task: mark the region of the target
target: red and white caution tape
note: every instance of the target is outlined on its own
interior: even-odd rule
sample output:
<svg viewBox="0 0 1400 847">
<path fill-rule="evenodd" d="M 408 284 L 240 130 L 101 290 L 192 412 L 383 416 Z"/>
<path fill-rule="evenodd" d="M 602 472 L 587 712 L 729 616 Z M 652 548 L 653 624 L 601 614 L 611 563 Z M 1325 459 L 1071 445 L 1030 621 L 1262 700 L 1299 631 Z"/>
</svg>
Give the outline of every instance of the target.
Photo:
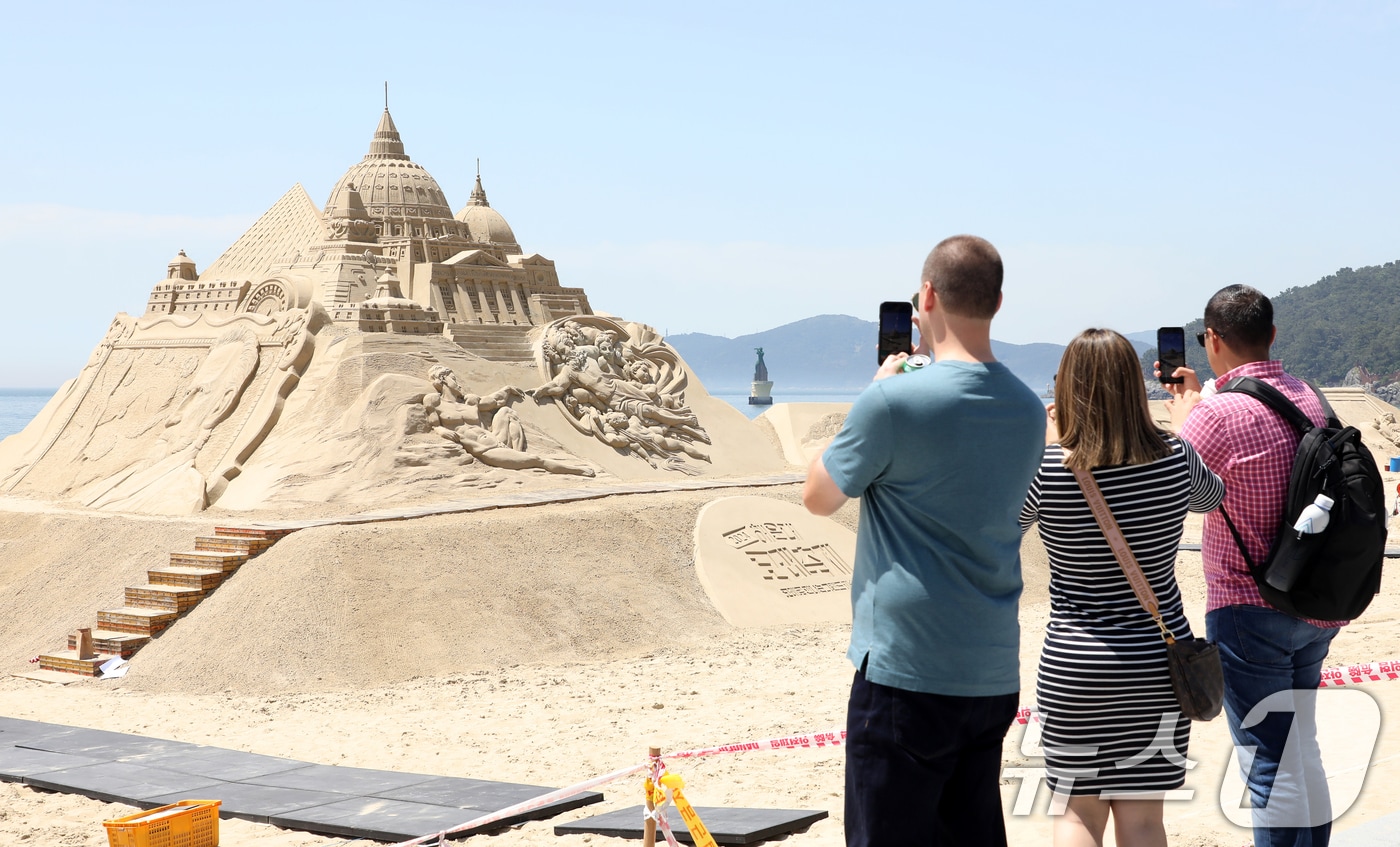
<svg viewBox="0 0 1400 847">
<path fill-rule="evenodd" d="M 1370 681 L 1394 680 L 1400 677 L 1400 661 L 1391 660 L 1322 669 L 1320 687 L 1333 687 L 1351 684 L 1359 684 Z"/>
<path fill-rule="evenodd" d="M 847 735 L 844 729 L 834 729 L 822 732 L 806 733 L 782 737 L 669 753 L 664 758 L 671 759 L 691 758 L 721 754 L 765 750 L 809 749 L 814 748 L 835 747 L 844 744 Z"/>
</svg>

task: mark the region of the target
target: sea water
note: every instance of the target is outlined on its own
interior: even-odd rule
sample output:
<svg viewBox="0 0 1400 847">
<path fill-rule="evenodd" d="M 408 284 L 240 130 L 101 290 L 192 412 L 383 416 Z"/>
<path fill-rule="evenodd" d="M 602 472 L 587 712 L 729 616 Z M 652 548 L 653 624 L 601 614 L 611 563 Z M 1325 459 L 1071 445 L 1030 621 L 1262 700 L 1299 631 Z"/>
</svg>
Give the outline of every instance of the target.
<svg viewBox="0 0 1400 847">
<path fill-rule="evenodd" d="M 38 413 L 53 395 L 56 389 L 32 389 L 14 388 L 8 389 L 0 388 L 0 439 L 21 431 Z"/>
<path fill-rule="evenodd" d="M 775 392 L 773 398 L 773 404 L 792 403 L 853 403 L 860 391 L 842 390 L 833 390 L 826 392 L 821 391 L 787 394 Z M 732 405 L 751 419 L 756 417 L 772 406 L 768 405 L 748 405 L 748 394 L 715 392 L 710 396 L 722 400 Z"/>
</svg>

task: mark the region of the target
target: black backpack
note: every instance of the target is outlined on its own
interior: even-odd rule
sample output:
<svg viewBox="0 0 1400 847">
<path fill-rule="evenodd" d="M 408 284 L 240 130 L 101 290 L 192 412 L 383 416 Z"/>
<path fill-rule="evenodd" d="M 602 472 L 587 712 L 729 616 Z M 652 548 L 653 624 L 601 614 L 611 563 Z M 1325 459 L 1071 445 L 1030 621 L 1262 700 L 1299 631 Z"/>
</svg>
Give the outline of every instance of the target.
<svg viewBox="0 0 1400 847">
<path fill-rule="evenodd" d="M 1357 617 L 1379 591 L 1388 521 L 1381 475 L 1357 428 L 1342 426 L 1322 392 L 1314 388 L 1326 416 L 1326 424 L 1318 427 L 1276 388 L 1252 377 L 1238 377 L 1217 388 L 1219 392 L 1242 392 L 1265 404 L 1299 432 L 1301 439 L 1296 452 L 1280 524 L 1265 562 L 1253 563 L 1235 526 L 1221 506 L 1222 513 L 1265 602 L 1289 615 L 1328 621 L 1346 621 Z M 1300 534 L 1293 528 L 1299 514 L 1322 493 L 1334 501 L 1326 528 L 1318 534 Z"/>
</svg>

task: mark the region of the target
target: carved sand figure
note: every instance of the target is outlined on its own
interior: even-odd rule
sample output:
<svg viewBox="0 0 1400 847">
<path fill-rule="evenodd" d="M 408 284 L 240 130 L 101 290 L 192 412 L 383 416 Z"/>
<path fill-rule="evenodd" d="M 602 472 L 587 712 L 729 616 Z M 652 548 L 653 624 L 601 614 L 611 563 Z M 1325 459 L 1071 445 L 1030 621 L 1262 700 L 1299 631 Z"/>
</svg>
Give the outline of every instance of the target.
<svg viewBox="0 0 1400 847">
<path fill-rule="evenodd" d="M 711 440 L 683 398 L 688 378 L 677 357 L 654 330 L 635 324 L 624 325 L 600 316 L 579 316 L 558 321 L 546 328 L 540 344 L 538 362 L 548 381 L 524 393 L 542 403 L 554 399 L 570 424 L 579 431 L 657 468 L 656 457 L 664 459 L 668 469 L 683 470 L 684 456 L 710 462 L 708 455 L 693 446 L 692 440 L 709 444 Z"/>
<path fill-rule="evenodd" d="M 631 443 L 643 445 L 656 455 L 666 457 L 678 452 L 682 452 L 694 458 L 707 462 L 711 461 L 708 455 L 682 439 L 668 437 L 664 428 L 655 426 L 647 427 L 639 418 L 620 412 L 610 412 L 603 416 L 603 422 L 608 429 L 624 437 Z"/>
<path fill-rule="evenodd" d="M 594 469 L 582 464 L 564 462 L 525 452 L 524 428 L 508 404 L 524 395 L 519 388 L 508 386 L 485 396 L 465 393 L 452 370 L 438 365 L 430 371 L 430 380 L 437 393 L 425 394 L 422 401 L 429 424 L 437 434 L 460 445 L 472 457 L 489 466 L 513 470 L 540 469 L 553 473 L 594 476 Z"/>
<path fill-rule="evenodd" d="M 439 401 L 435 410 L 444 427 L 450 429 L 465 425 L 477 426 L 490 431 L 499 441 L 515 450 L 523 451 L 527 448 L 523 426 L 509 404 L 524 397 L 524 391 L 514 386 L 506 386 L 486 396 L 465 392 L 453 371 L 445 366 L 435 366 L 430 372 L 430 380 L 438 393 Z"/>
<path fill-rule="evenodd" d="M 579 350 L 550 381 L 525 393 L 537 399 L 561 398 L 570 393 L 582 403 L 587 403 L 602 409 L 614 409 L 668 426 L 699 426 L 697 417 L 685 409 L 675 410 L 664 408 L 653 400 L 645 387 L 626 380 L 606 375 L 587 354 Z"/>
<path fill-rule="evenodd" d="M 1387 439 L 1393 446 L 1400 448 L 1400 427 L 1393 413 L 1384 413 L 1377 418 L 1371 424 L 1383 438 Z"/>
</svg>

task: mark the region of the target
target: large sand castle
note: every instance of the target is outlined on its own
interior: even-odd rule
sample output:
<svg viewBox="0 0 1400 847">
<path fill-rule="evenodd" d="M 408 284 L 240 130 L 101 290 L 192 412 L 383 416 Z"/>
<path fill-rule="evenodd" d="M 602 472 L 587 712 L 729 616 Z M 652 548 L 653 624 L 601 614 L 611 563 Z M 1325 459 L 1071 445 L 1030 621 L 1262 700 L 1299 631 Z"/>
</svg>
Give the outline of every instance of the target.
<svg viewBox="0 0 1400 847">
<path fill-rule="evenodd" d="M 345 171 L 320 211 L 297 184 L 202 273 L 181 250 L 153 288 L 143 316 L 118 315 L 83 369 L 21 434 L 0 444 L 0 492 L 121 512 L 188 515 L 216 505 L 238 510 L 367 506 L 470 494 L 505 486 L 546 487 L 556 475 L 603 479 L 733 475 L 782 469 L 783 457 L 736 410 L 709 397 L 673 348 L 645 324 L 595 313 L 582 289 L 561 287 L 553 261 L 522 250 L 510 225 L 488 202 L 479 175 L 469 202 L 454 215 L 434 177 L 410 158 L 386 107 L 365 158 Z"/>
</svg>

